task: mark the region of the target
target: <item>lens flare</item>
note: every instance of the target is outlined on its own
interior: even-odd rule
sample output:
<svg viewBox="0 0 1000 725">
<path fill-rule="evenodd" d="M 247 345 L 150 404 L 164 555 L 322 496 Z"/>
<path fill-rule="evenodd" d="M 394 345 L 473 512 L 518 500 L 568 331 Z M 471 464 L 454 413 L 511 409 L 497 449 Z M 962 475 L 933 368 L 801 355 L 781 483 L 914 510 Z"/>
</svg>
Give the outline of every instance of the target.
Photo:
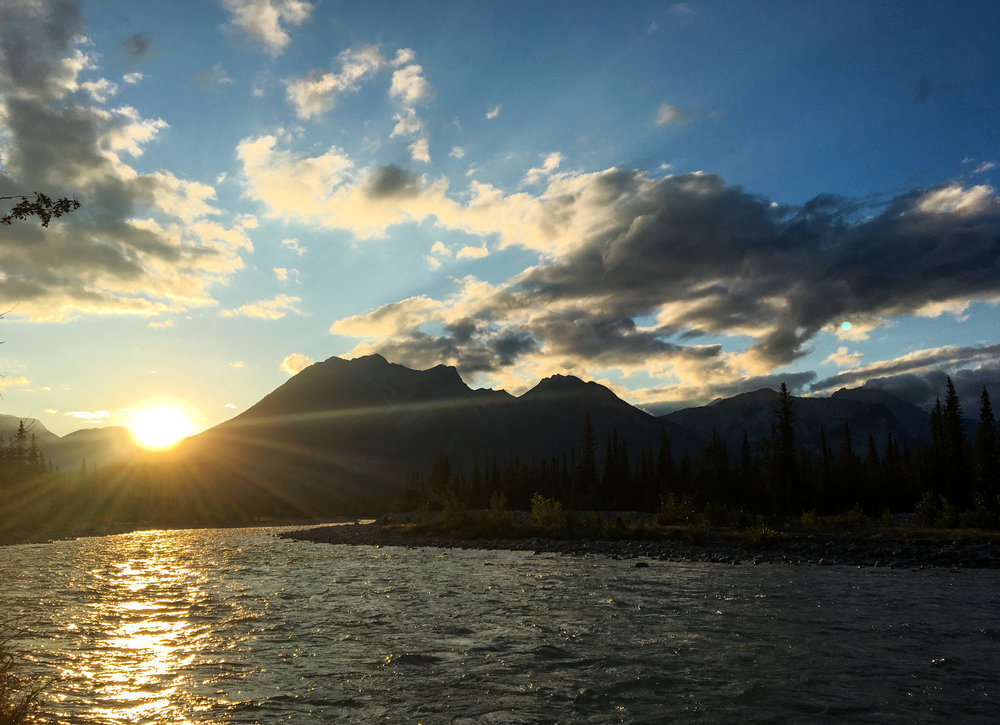
<svg viewBox="0 0 1000 725">
<path fill-rule="evenodd" d="M 136 411 L 133 415 L 129 428 L 139 443 L 143 446 L 150 449 L 164 449 L 172 446 L 182 439 L 196 432 L 198 428 L 191 422 L 183 411 L 173 406 L 155 406 Z"/>
</svg>

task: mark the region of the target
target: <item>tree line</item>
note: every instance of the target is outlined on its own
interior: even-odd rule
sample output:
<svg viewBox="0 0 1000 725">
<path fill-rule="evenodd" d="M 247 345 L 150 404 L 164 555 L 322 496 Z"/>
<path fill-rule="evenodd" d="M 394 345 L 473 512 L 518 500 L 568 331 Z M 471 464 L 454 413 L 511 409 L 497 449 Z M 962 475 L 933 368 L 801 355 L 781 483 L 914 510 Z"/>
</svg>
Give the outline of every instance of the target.
<svg viewBox="0 0 1000 725">
<path fill-rule="evenodd" d="M 665 431 L 656 450 L 646 447 L 634 450 L 613 431 L 604 441 L 597 441 L 589 415 L 584 421 L 579 445 L 557 457 L 528 462 L 517 459 L 477 462 L 470 471 L 453 469 L 446 453 L 439 453 L 428 474 L 409 473 L 397 506 L 402 510 L 434 509 L 457 504 L 470 509 L 488 508 L 499 494 L 511 508 L 529 509 L 535 493 L 557 501 L 570 510 L 624 510 L 653 512 L 682 500 L 691 509 L 733 523 L 756 517 L 789 517 L 808 512 L 829 516 L 851 510 L 875 517 L 887 513 L 914 513 L 919 524 L 942 526 L 967 525 L 996 528 L 1000 525 L 1000 442 L 988 390 L 981 391 L 979 424 L 972 439 L 966 436 L 959 397 L 949 376 L 943 403 L 939 400 L 930 415 L 930 444 L 912 447 L 890 435 L 881 442 L 870 436 L 857 448 L 848 423 L 844 423 L 836 449 L 827 443 L 827 432 L 821 426 L 819 451 L 809 451 L 795 437 L 795 401 L 782 383 L 769 438 L 752 443 L 745 433 L 739 451 L 731 451 L 716 432 L 697 457 L 674 457 Z"/>
</svg>

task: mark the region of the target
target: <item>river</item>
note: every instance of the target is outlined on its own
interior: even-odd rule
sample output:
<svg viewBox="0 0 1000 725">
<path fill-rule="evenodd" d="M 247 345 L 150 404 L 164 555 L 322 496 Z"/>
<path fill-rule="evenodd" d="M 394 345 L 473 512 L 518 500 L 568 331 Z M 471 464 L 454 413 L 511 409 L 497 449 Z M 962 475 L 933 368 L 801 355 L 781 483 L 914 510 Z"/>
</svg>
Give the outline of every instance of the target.
<svg viewBox="0 0 1000 725">
<path fill-rule="evenodd" d="M 140 532 L 43 544 L 0 547 L 0 612 L 19 616 L 26 633 L 13 644 L 31 660 L 24 665 L 52 678 L 45 691 L 44 723 L 373 723 L 845 722 L 996 722 L 1000 717 L 1000 574 L 995 570 L 958 571 L 658 562 L 518 552 L 335 546 L 280 539 L 272 528 Z"/>
</svg>

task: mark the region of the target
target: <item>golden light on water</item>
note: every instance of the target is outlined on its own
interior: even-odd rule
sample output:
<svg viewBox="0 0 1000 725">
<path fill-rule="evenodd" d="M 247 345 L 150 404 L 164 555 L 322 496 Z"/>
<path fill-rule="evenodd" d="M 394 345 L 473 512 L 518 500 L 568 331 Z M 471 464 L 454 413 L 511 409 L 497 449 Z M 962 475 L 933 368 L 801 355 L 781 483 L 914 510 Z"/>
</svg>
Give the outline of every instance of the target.
<svg viewBox="0 0 1000 725">
<path fill-rule="evenodd" d="M 90 602 L 89 623 L 104 623 L 108 627 L 98 646 L 62 666 L 62 677 L 67 680 L 90 680 L 96 696 L 91 714 L 102 723 L 159 722 L 186 723 L 200 707 L 189 691 L 192 684 L 187 668 L 195 661 L 198 649 L 210 635 L 204 628 L 191 621 L 191 610 L 206 599 L 204 574 L 188 568 L 170 551 L 165 532 L 147 531 L 121 537 L 123 560 L 92 574 L 106 583 L 103 596 Z"/>
</svg>

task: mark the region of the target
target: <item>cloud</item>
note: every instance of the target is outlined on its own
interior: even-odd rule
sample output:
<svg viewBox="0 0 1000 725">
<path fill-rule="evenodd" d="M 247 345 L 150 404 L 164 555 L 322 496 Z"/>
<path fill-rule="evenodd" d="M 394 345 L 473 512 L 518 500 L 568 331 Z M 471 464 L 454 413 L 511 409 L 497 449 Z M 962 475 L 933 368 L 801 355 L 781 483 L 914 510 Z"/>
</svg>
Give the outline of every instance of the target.
<svg viewBox="0 0 1000 725">
<path fill-rule="evenodd" d="M 224 408 L 231 409 L 236 409 L 239 407 L 235 404 L 230 402 L 223 405 Z"/>
<path fill-rule="evenodd" d="M 863 356 L 861 352 L 849 352 L 848 347 L 838 347 L 837 351 L 829 355 L 823 362 L 825 364 L 833 364 L 842 367 L 854 368 L 858 367 Z"/>
<path fill-rule="evenodd" d="M 500 359 L 528 369 L 550 370 L 571 361 L 581 369 L 643 371 L 676 379 L 679 385 L 722 386 L 727 379 L 761 377 L 804 356 L 818 331 L 834 331 L 847 319 L 858 337 L 894 316 L 961 308 L 971 300 L 1000 299 L 1000 280 L 992 272 L 1000 261 L 1000 203 L 992 189 L 951 185 L 907 192 L 877 208 L 830 196 L 820 196 L 799 207 L 780 206 L 708 174 L 691 174 L 655 179 L 639 171 L 611 170 L 595 174 L 558 175 L 539 196 L 502 194 L 486 188 L 460 208 L 439 208 L 438 223 L 499 234 L 503 245 L 516 245 L 544 253 L 548 258 L 497 286 L 463 280 L 458 291 L 444 300 L 414 298 L 334 323 L 333 329 L 367 338 L 356 350 L 376 349 L 404 363 L 426 362 L 432 354 L 446 355 L 463 371 L 502 373 Z M 698 344 L 708 336 L 752 339 L 746 347 L 724 352 L 719 344 Z M 520 341 L 520 356 L 498 356 L 496 344 L 512 335 Z M 478 321 L 464 337 L 448 330 L 461 318 Z M 444 326 L 444 334 L 431 335 L 427 324 Z M 842 362 L 854 364 L 847 352 Z"/>
<path fill-rule="evenodd" d="M 426 138 L 422 138 L 413 142 L 409 147 L 412 158 L 416 161 L 427 163 L 431 161 L 429 153 L 429 140 Z"/>
<path fill-rule="evenodd" d="M 417 117 L 415 109 L 408 108 L 403 111 L 394 115 L 396 123 L 389 137 L 412 135 L 422 132 L 423 127 L 423 122 Z"/>
<path fill-rule="evenodd" d="M 286 95 L 299 117 L 305 119 L 325 112 L 333 107 L 339 95 L 357 91 L 361 83 L 374 75 L 385 64 L 385 59 L 376 46 L 370 45 L 343 51 L 336 58 L 336 62 L 339 67 L 338 71 L 325 71 L 315 68 L 302 78 L 293 77 L 286 79 Z"/>
<path fill-rule="evenodd" d="M 26 387 L 31 385 L 31 381 L 27 378 L 23 376 L 11 377 L 5 376 L 0 379 L 0 393 L 14 387 Z"/>
<path fill-rule="evenodd" d="M 229 363 L 228 362 L 229 367 L 240 369 L 244 368 L 245 364 L 241 361 L 234 361 Z"/>
<path fill-rule="evenodd" d="M 658 107 L 657 113 L 656 124 L 662 126 L 682 123 L 690 120 L 691 116 L 690 112 L 677 106 L 664 103 Z"/>
<path fill-rule="evenodd" d="M 137 84 L 144 78 L 143 74 L 139 72 L 133 72 L 124 74 L 122 79 L 124 83 L 132 85 Z"/>
<path fill-rule="evenodd" d="M 173 327 L 173 320 L 164 320 L 162 321 L 154 321 L 150 322 L 148 326 L 151 328 L 157 329 L 168 328 Z"/>
<path fill-rule="evenodd" d="M 544 160 L 540 167 L 531 168 L 525 175 L 523 183 L 527 185 L 535 185 L 543 182 L 551 175 L 556 172 L 562 161 L 562 155 L 559 153 L 550 153 Z"/>
<path fill-rule="evenodd" d="M 489 251 L 485 243 L 478 247 L 470 246 L 464 246 L 456 253 L 456 258 L 461 259 L 477 259 L 486 257 L 489 255 Z"/>
<path fill-rule="evenodd" d="M 119 43 L 119 47 L 132 61 L 137 62 L 145 60 L 152 54 L 153 48 L 153 43 L 145 33 L 138 33 L 129 36 Z"/>
<path fill-rule="evenodd" d="M 499 116 L 501 109 L 501 105 L 495 105 L 486 112 L 485 117 L 490 120 L 495 119 Z"/>
<path fill-rule="evenodd" d="M 301 258 L 308 250 L 300 244 L 299 239 L 290 238 L 281 240 L 280 246 L 285 249 L 287 249 Z"/>
<path fill-rule="evenodd" d="M 241 225 L 224 223 L 211 186 L 164 171 L 141 173 L 131 165 L 168 125 L 161 119 L 147 119 L 131 106 L 107 107 L 115 85 L 98 76 L 97 58 L 80 49 L 84 31 L 76 4 L 40 2 L 11 22 L 0 20 L 0 114 L 3 120 L 5 173 L 0 179 L 0 195 L 35 188 L 80 199 L 84 208 L 47 229 L 25 224 L 12 231 L 6 248 L 0 296 L 21 301 L 16 313 L 32 320 L 62 320 L 85 314 L 120 314 L 154 316 L 214 303 L 209 289 L 243 266 L 238 252 L 253 248 Z"/>
<path fill-rule="evenodd" d="M 229 309 L 220 311 L 223 317 L 243 316 L 268 320 L 279 320 L 289 312 L 298 312 L 294 305 L 302 300 L 298 297 L 278 293 L 272 300 L 258 300 L 257 302 L 243 305 L 235 309 Z"/>
<path fill-rule="evenodd" d="M 64 413 L 65 416 L 71 417 L 91 422 L 101 422 L 106 420 L 111 417 L 111 412 L 104 410 L 99 410 L 97 411 L 72 411 Z"/>
<path fill-rule="evenodd" d="M 975 174 L 984 173 L 992 170 L 997 167 L 997 163 L 990 161 L 980 163 L 975 169 L 971 172 Z"/>
<path fill-rule="evenodd" d="M 300 372 L 314 363 L 312 359 L 300 353 L 293 353 L 286 356 L 282 361 L 280 365 L 281 370 L 289 376 L 293 376 Z"/>
<path fill-rule="evenodd" d="M 273 270 L 277 279 L 280 281 L 287 281 L 289 277 L 289 273 L 287 268 L 282 268 L 275 267 Z"/>
<path fill-rule="evenodd" d="M 194 83 L 200 87 L 207 90 L 217 86 L 231 83 L 232 79 L 227 74 L 221 63 L 218 63 L 211 67 L 203 68 L 197 71 L 193 79 Z"/>
<path fill-rule="evenodd" d="M 457 159 L 463 159 L 466 154 L 465 148 L 458 146 L 454 146 L 450 152 L 449 157 Z"/>
<path fill-rule="evenodd" d="M 222 0 L 222 5 L 231 15 L 231 22 L 234 27 L 245 33 L 253 40 L 263 45 L 266 51 L 273 56 L 280 55 L 291 41 L 284 24 L 297 26 L 307 20 L 313 9 L 312 4 L 303 0 Z"/>
<path fill-rule="evenodd" d="M 432 87 L 423 74 L 423 67 L 417 64 L 411 63 L 393 72 L 390 89 L 390 96 L 399 101 L 407 107 L 411 107 L 418 103 L 426 101 L 432 93 Z"/>
<path fill-rule="evenodd" d="M 964 346 L 944 346 L 913 351 L 894 359 L 874 362 L 818 381 L 812 386 L 816 391 L 831 391 L 844 387 L 856 387 L 863 384 L 871 384 L 878 388 L 881 381 L 910 376 L 904 380 L 911 380 L 913 376 L 940 378 L 942 383 L 946 372 L 969 368 L 996 369 L 1000 358 L 1000 343 L 978 347 Z"/>
</svg>

